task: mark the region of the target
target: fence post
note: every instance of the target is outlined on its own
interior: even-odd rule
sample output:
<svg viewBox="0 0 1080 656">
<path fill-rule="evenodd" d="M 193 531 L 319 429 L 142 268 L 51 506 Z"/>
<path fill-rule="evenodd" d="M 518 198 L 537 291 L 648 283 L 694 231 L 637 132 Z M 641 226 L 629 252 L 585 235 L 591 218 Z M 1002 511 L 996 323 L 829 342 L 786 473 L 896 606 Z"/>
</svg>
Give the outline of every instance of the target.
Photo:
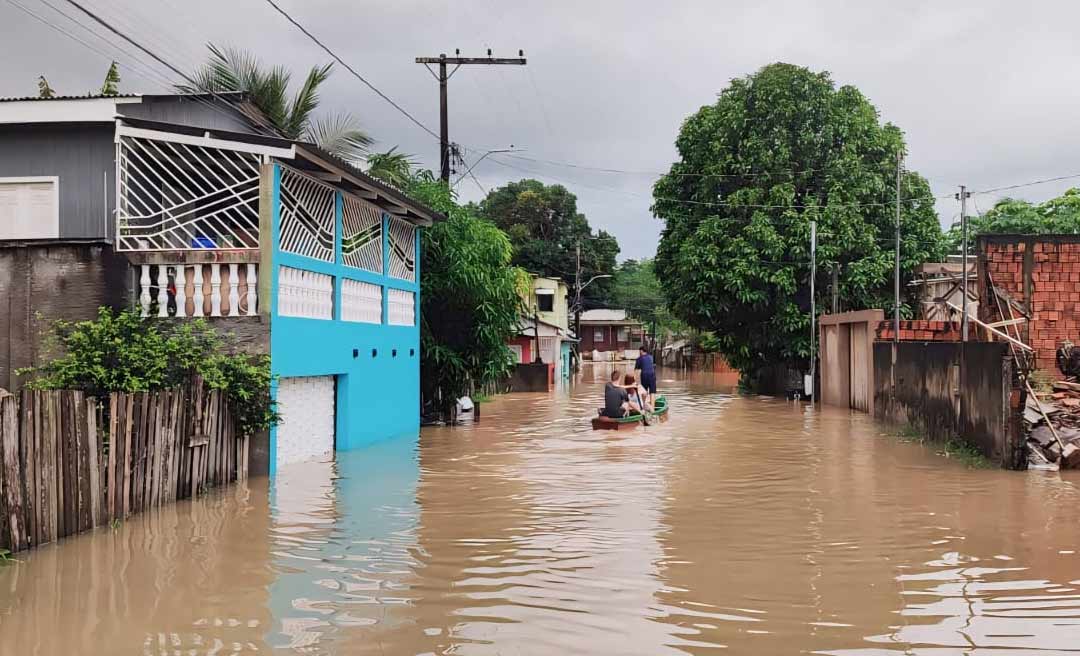
<svg viewBox="0 0 1080 656">
<path fill-rule="evenodd" d="M 19 445 L 18 405 L 15 397 L 5 391 L 0 393 L 0 448 L 2 448 L 3 474 L 0 478 L 3 482 L 3 505 L 9 537 L 6 541 L 12 553 L 27 548 L 23 499 L 23 478 L 20 465 Z"/>
</svg>

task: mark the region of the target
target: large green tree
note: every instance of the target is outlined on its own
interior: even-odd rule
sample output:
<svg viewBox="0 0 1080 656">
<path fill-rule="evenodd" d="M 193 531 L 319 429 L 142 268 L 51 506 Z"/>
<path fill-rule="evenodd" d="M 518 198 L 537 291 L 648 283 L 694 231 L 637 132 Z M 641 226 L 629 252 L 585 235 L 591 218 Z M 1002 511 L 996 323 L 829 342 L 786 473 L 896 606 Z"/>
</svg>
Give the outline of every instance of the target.
<svg viewBox="0 0 1080 656">
<path fill-rule="evenodd" d="M 969 217 L 969 249 L 974 244 L 973 236 L 979 234 L 1080 234 L 1080 188 L 1071 188 L 1060 196 L 1035 204 L 1021 199 L 1005 198 L 999 201 L 990 209 L 982 215 Z M 961 227 L 957 221 L 948 232 L 948 240 L 951 248 L 956 249 L 960 247 L 962 238 Z"/>
<path fill-rule="evenodd" d="M 360 126 L 358 120 L 349 113 L 332 114 L 316 119 L 315 113 L 320 101 L 319 90 L 331 74 L 332 64 L 312 68 L 295 94 L 290 98 L 289 91 L 291 72 L 283 66 L 265 68 L 255 55 L 247 51 L 208 44 L 210 54 L 207 61 L 191 75 L 196 85 L 181 85 L 177 88 L 184 93 L 212 92 L 217 93 L 243 91 L 249 94 L 252 102 L 265 114 L 275 129 L 287 138 L 311 142 L 332 153 L 345 159 L 358 162 L 364 159 L 373 140 Z"/>
<path fill-rule="evenodd" d="M 613 304 L 618 307 L 627 309 L 637 318 L 643 321 L 651 331 L 654 326 L 659 334 L 682 332 L 686 327 L 674 317 L 666 305 L 666 301 L 662 287 L 654 272 L 654 261 L 648 257 L 642 260 L 628 259 L 618 265 L 614 278 Z"/>
<path fill-rule="evenodd" d="M 731 83 L 714 102 L 685 119 L 676 141 L 679 159 L 654 186 L 654 213 L 666 222 L 654 265 L 674 313 L 694 327 L 714 332 L 730 362 L 751 378 L 767 364 L 805 365 L 810 353 L 809 327 L 810 222 L 818 222 L 818 310 L 824 308 L 832 265 L 839 265 L 839 293 L 848 308 L 891 308 L 897 153 L 905 151 L 902 132 L 895 125 L 880 123 L 878 112 L 854 86 L 835 86 L 829 75 L 779 62 Z M 943 255 L 943 239 L 927 180 L 907 170 L 901 178 L 902 272 Z"/>
<path fill-rule="evenodd" d="M 508 235 L 513 245 L 513 263 L 530 272 L 563 278 L 573 287 L 577 261 L 576 249 L 580 244 L 581 254 L 582 284 L 597 275 L 613 275 L 619 250 L 617 240 L 604 230 L 593 232 L 585 216 L 577 210 L 576 196 L 561 185 L 546 185 L 536 180 L 526 179 L 492 190 L 476 208 L 479 215 L 491 221 Z M 600 278 L 584 289 L 583 296 L 586 306 L 602 306 L 611 302 L 614 285 L 610 278 Z"/>
</svg>

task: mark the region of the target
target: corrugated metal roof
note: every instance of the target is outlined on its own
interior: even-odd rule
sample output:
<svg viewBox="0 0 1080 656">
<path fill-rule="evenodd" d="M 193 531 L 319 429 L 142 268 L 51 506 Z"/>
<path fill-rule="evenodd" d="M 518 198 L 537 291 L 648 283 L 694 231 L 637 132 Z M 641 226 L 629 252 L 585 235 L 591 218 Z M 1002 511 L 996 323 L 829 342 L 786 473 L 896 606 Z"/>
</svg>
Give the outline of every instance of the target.
<svg viewBox="0 0 1080 656">
<path fill-rule="evenodd" d="M 627 311 L 620 309 L 594 309 L 585 311 L 581 315 L 581 321 L 623 321 L 627 319 Z"/>
<path fill-rule="evenodd" d="M 188 94 L 181 93 L 173 94 L 141 94 L 131 93 L 111 95 L 92 94 L 78 95 L 57 95 L 50 98 L 42 98 L 38 96 L 8 97 L 0 97 L 0 102 L 35 101 L 51 101 L 101 99 L 123 99 L 140 98 L 149 99 L 195 97 L 218 97 L 233 98 L 245 96 L 245 92 L 219 92 L 212 94 L 208 93 Z"/>
<path fill-rule="evenodd" d="M 0 102 L 31 101 L 48 101 L 71 100 L 99 99 L 110 98 L 139 98 L 140 94 L 122 94 L 111 96 L 106 96 L 98 94 L 89 94 L 80 96 L 64 95 L 60 95 L 49 98 L 42 98 L 38 96 L 10 97 L 0 97 Z"/>
</svg>

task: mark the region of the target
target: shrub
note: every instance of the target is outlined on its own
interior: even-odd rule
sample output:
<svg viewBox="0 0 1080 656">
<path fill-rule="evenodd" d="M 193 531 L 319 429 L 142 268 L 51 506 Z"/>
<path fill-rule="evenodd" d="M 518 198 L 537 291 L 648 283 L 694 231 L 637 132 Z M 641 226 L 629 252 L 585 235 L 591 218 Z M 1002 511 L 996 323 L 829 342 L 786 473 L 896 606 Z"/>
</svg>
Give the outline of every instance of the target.
<svg viewBox="0 0 1080 656">
<path fill-rule="evenodd" d="M 210 388 L 223 390 L 228 398 L 238 430 L 245 434 L 267 428 L 279 419 L 270 396 L 271 375 L 269 356 L 255 356 L 239 353 L 203 319 L 175 322 L 140 317 L 137 312 L 128 310 L 115 313 L 109 308 L 101 307 L 95 320 L 75 322 L 57 321 L 49 329 L 45 344 L 48 360 L 44 365 L 21 370 L 17 373 L 34 376 L 28 386 L 37 389 L 77 389 L 100 398 L 112 392 L 144 392 L 181 385 L 194 374 L 201 376 Z"/>
</svg>

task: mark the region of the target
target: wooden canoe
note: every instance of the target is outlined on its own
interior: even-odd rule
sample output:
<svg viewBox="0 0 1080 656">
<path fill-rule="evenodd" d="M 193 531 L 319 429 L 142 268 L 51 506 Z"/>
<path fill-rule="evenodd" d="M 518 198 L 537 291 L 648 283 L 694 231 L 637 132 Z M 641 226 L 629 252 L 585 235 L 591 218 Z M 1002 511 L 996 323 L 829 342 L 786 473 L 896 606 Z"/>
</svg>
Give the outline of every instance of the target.
<svg viewBox="0 0 1080 656">
<path fill-rule="evenodd" d="M 628 430 L 636 427 L 642 425 L 642 416 L 638 413 L 621 418 L 613 418 L 602 416 L 597 416 L 592 419 L 592 426 L 593 430 Z M 669 407 L 665 397 L 663 396 L 657 396 L 654 405 L 655 409 L 652 416 L 661 421 L 666 420 Z"/>
</svg>

